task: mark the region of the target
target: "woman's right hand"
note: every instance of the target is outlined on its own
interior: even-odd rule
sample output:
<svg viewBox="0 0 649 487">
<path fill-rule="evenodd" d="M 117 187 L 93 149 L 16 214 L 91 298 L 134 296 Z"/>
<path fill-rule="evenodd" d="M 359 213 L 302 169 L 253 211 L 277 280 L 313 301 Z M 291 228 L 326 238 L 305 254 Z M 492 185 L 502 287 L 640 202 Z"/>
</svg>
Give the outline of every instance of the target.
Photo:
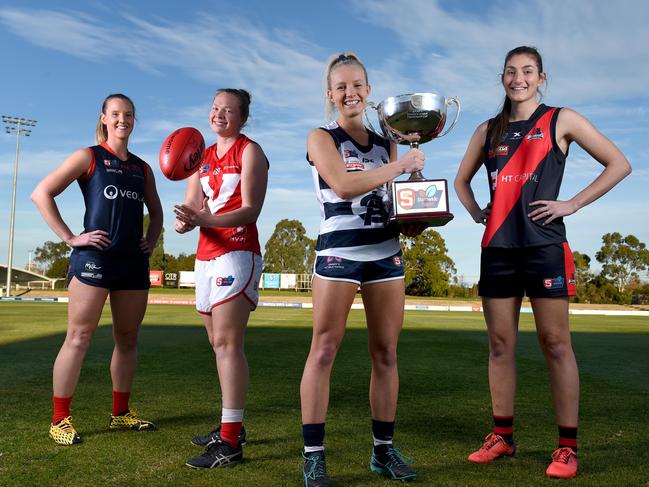
<svg viewBox="0 0 649 487">
<path fill-rule="evenodd" d="M 186 233 L 194 229 L 196 225 L 191 225 L 191 224 L 180 220 L 176 217 L 174 224 L 174 229 L 177 233 L 182 234 Z"/>
<path fill-rule="evenodd" d="M 405 154 L 400 158 L 396 161 L 401 165 L 402 173 L 410 173 L 422 170 L 424 166 L 425 155 L 421 150 L 415 148 L 411 149 Z"/>
<path fill-rule="evenodd" d="M 487 223 L 491 212 L 492 203 L 490 201 L 482 211 L 481 209 L 480 213 L 473 216 L 475 222 L 486 226 Z"/>
<path fill-rule="evenodd" d="M 81 247 L 93 247 L 102 250 L 110 245 L 111 241 L 108 237 L 108 232 L 101 230 L 96 230 L 71 237 L 66 243 L 74 248 Z"/>
</svg>

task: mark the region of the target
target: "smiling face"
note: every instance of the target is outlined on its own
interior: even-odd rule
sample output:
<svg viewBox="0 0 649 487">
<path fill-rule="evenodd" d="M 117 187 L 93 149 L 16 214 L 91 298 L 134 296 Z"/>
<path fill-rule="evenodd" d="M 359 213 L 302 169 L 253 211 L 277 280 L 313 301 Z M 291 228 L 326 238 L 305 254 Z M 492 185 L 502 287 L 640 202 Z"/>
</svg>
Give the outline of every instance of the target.
<svg viewBox="0 0 649 487">
<path fill-rule="evenodd" d="M 327 91 L 327 96 L 341 115 L 347 117 L 353 117 L 361 114 L 366 105 L 366 101 L 371 91 L 371 88 L 367 81 L 363 68 L 358 65 L 349 64 L 336 66 L 331 72 L 329 78 L 329 88 Z"/>
<path fill-rule="evenodd" d="M 544 82 L 546 78 L 545 73 L 540 72 L 536 59 L 532 56 L 527 54 L 517 54 L 510 57 L 506 62 L 504 71 L 502 75 L 502 83 L 508 98 L 513 102 L 521 103 L 532 99 L 536 101 L 536 95 L 540 87 Z"/>
<path fill-rule="evenodd" d="M 239 134 L 243 123 L 241 112 L 239 99 L 234 95 L 226 92 L 221 92 L 215 98 L 210 112 L 209 119 L 211 128 L 218 136 L 223 137 L 235 136 Z"/>
<path fill-rule="evenodd" d="M 135 121 L 135 113 L 133 105 L 129 101 L 122 98 L 115 97 L 109 99 L 106 103 L 105 108 L 101 116 L 101 122 L 106 128 L 107 139 L 117 138 L 118 139 L 127 140 L 133 130 Z"/>
</svg>

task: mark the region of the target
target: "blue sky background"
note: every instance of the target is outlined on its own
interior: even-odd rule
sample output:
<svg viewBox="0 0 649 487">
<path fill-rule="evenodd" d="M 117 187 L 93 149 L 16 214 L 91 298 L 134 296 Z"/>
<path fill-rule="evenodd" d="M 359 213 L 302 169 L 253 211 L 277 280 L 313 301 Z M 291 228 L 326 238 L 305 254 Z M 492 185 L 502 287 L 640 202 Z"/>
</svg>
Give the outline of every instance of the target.
<svg viewBox="0 0 649 487">
<path fill-rule="evenodd" d="M 243 87 L 252 93 L 251 119 L 246 133 L 261 144 L 271 161 L 269 191 L 258 225 L 263 246 L 280 218 L 300 219 L 311 237 L 316 237 L 319 216 L 308 166 L 304 158 L 307 132 L 323 122 L 322 73 L 327 56 L 345 50 L 354 50 L 366 64 L 377 103 L 388 96 L 417 91 L 434 91 L 461 99 L 463 115 L 451 134 L 422 146 L 427 158 L 425 176 L 452 180 L 475 126 L 496 113 L 504 95 L 498 78 L 506 51 L 523 43 L 540 48 L 549 80 L 545 100 L 548 104 L 571 107 L 582 113 L 623 150 L 635 172 L 605 197 L 566 219 L 571 247 L 594 258 L 604 233 L 618 231 L 649 242 L 649 62 L 647 24 L 649 4 L 643 0 L 571 2 L 552 0 L 540 1 L 364 0 L 317 2 L 248 1 L 132 2 L 2 0 L 0 7 L 0 46 L 2 73 L 0 114 L 39 120 L 31 136 L 21 140 L 13 266 L 27 265 L 29 251 L 55 238 L 28 197 L 36 182 L 78 148 L 94 144 L 94 130 L 101 102 L 108 93 L 125 92 L 136 102 L 137 123 L 129 148 L 152 165 L 165 211 L 165 250 L 169 253 L 194 253 L 197 233 L 181 236 L 174 234 L 172 205 L 183 200 L 185 183 L 165 180 L 157 163 L 160 144 L 173 129 L 191 125 L 202 131 L 208 144 L 214 141 L 207 119 L 214 91 L 220 87 Z M 481 226 L 474 224 L 451 190 L 451 209 L 457 218 L 440 230 L 461 278 L 470 283 L 478 278 Z M 7 260 L 15 136 L 3 134 L 0 138 L 0 263 Z M 560 198 L 568 199 L 593 180 L 602 167 L 573 144 Z M 83 206 L 79 188 L 73 185 L 56 200 L 65 219 L 74 231 L 82 230 Z M 480 202 L 486 203 L 489 191 L 483 169 L 475 178 L 474 189 Z"/>
</svg>

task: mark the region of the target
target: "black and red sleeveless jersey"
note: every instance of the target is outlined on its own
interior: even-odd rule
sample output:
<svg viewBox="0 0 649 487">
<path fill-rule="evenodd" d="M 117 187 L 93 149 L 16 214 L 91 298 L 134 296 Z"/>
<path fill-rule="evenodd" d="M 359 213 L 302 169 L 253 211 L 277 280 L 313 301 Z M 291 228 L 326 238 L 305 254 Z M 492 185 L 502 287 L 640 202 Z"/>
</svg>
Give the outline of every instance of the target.
<svg viewBox="0 0 649 487">
<path fill-rule="evenodd" d="M 530 207 L 529 203 L 536 200 L 557 200 L 565 166 L 566 157 L 556 143 L 555 133 L 557 120 L 560 109 L 540 104 L 528 120 L 510 122 L 501 141 L 492 148 L 491 137 L 488 130 L 485 145 L 485 163 L 489 180 L 492 206 L 490 215 L 482 241 L 482 247 L 500 247 L 513 248 L 535 246 L 565 242 L 566 238 L 565 228 L 562 218 L 558 218 L 547 225 L 543 225 L 544 219 L 534 221 L 526 215 L 536 207 Z"/>
<path fill-rule="evenodd" d="M 111 244 L 101 252 L 108 253 L 141 255 L 140 240 L 143 235 L 143 215 L 145 180 L 150 169 L 144 161 L 129 152 L 127 160 L 120 160 L 106 143 L 88 148 L 92 155 L 92 162 L 90 168 L 78 181 L 85 202 L 84 233 L 99 229 L 108 232 Z M 75 251 L 87 249 L 92 251 L 91 247 L 76 248 Z"/>
</svg>

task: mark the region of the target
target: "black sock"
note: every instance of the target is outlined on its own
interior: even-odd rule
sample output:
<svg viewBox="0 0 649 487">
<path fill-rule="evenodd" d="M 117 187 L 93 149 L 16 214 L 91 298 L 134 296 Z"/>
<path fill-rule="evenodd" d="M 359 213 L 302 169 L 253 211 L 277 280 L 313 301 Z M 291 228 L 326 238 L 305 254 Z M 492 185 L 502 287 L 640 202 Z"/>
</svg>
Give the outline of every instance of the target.
<svg viewBox="0 0 649 487">
<path fill-rule="evenodd" d="M 509 445 L 513 445 L 514 441 L 513 436 L 513 416 L 493 416 L 494 424 L 494 433 L 502 437 Z"/>
<path fill-rule="evenodd" d="M 304 442 L 304 447 L 322 447 L 324 442 L 325 430 L 325 423 L 318 423 L 316 424 L 303 424 L 302 427 Z"/>
<path fill-rule="evenodd" d="M 568 447 L 572 449 L 577 453 L 577 435 L 578 427 L 570 427 L 558 426 L 559 434 L 559 448 Z"/>
<path fill-rule="evenodd" d="M 385 448 L 384 444 L 388 442 L 391 444 L 394 435 L 395 423 L 394 421 L 390 422 L 380 421 L 372 419 L 372 432 L 374 439 L 378 440 L 383 443 L 381 444 L 373 446 L 375 451 L 381 447 Z"/>
</svg>

